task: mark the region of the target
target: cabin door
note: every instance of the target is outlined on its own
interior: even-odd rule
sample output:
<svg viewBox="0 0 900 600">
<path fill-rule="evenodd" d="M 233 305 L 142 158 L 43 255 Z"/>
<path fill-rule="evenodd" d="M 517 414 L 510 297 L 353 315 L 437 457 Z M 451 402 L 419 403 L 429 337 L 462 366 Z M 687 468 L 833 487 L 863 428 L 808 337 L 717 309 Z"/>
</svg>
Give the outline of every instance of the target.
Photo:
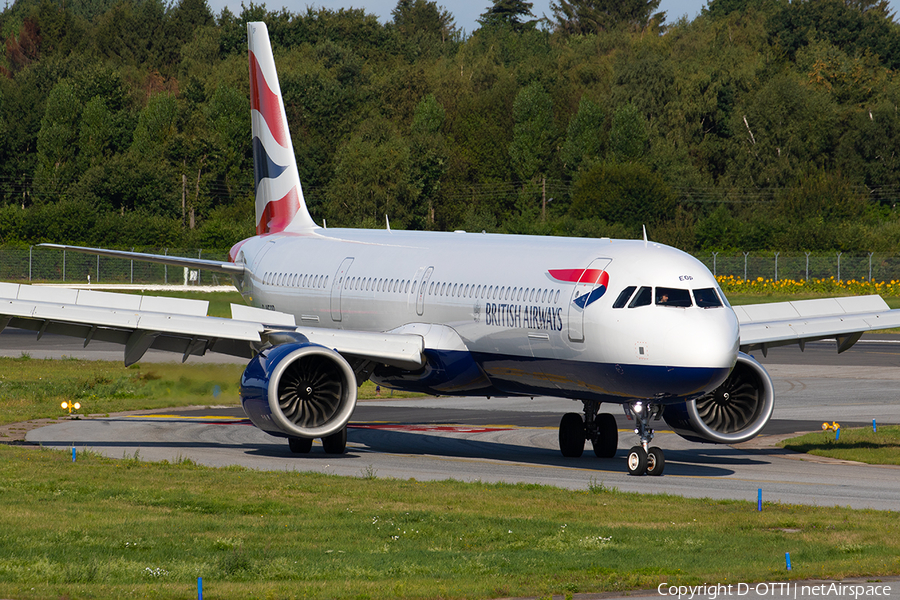
<svg viewBox="0 0 900 600">
<path fill-rule="evenodd" d="M 568 307 L 568 336 L 570 341 L 577 342 L 584 342 L 584 316 L 587 308 L 605 293 L 608 277 L 604 270 L 612 260 L 607 258 L 597 258 L 592 261 L 576 280 Z"/>
<path fill-rule="evenodd" d="M 336 322 L 342 321 L 342 308 L 341 304 L 342 296 L 342 290 L 344 289 L 348 271 L 354 259 L 353 257 L 348 257 L 343 260 L 332 281 L 331 300 L 330 304 L 332 320 Z"/>
</svg>

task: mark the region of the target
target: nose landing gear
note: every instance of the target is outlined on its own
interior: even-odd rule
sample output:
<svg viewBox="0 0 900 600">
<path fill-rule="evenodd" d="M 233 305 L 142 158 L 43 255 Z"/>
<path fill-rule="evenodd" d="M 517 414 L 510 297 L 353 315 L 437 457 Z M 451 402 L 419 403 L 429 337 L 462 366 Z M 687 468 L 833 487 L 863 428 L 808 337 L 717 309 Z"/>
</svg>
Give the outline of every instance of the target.
<svg viewBox="0 0 900 600">
<path fill-rule="evenodd" d="M 627 458 L 627 466 L 630 475 L 648 475 L 657 476 L 663 473 L 665 462 L 663 451 L 657 447 L 648 447 L 654 436 L 654 432 L 650 425 L 650 419 L 658 420 L 661 416 L 662 406 L 653 404 L 645 404 L 641 401 L 636 401 L 623 406 L 626 416 L 631 420 L 636 421 L 635 433 L 640 436 L 640 445 L 631 448 Z"/>
</svg>

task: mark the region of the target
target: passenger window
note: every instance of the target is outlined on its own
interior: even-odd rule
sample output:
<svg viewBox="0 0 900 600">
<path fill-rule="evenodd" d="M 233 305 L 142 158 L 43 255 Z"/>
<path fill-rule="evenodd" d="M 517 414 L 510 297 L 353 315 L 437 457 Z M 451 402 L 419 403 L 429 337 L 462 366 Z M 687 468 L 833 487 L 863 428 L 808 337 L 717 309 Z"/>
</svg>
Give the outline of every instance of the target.
<svg viewBox="0 0 900 600">
<path fill-rule="evenodd" d="M 458 284 L 454 284 L 452 289 L 452 293 L 451 295 L 455 297 L 457 294 Z"/>
<path fill-rule="evenodd" d="M 637 286 L 628 286 L 620 293 L 616 300 L 613 304 L 612 308 L 617 309 L 624 308 Z"/>
<path fill-rule="evenodd" d="M 652 302 L 652 287 L 643 286 L 639 290 L 628 306 L 628 308 L 632 308 L 650 305 Z"/>
<path fill-rule="evenodd" d="M 656 304 L 661 306 L 680 307 L 684 308 L 692 306 L 692 303 L 689 290 L 683 289 L 658 287 L 656 290 Z"/>
<path fill-rule="evenodd" d="M 329 277 L 330 276 L 325 276 L 324 282 L 322 287 L 325 288 L 327 288 Z"/>
<path fill-rule="evenodd" d="M 559 301 L 560 294 L 560 290 L 557 290 L 555 294 L 554 301 L 554 303 L 558 303 Z"/>
<path fill-rule="evenodd" d="M 694 299 L 697 306 L 703 308 L 721 307 L 722 303 L 715 291 L 714 288 L 706 288 L 702 289 L 693 290 Z"/>
</svg>

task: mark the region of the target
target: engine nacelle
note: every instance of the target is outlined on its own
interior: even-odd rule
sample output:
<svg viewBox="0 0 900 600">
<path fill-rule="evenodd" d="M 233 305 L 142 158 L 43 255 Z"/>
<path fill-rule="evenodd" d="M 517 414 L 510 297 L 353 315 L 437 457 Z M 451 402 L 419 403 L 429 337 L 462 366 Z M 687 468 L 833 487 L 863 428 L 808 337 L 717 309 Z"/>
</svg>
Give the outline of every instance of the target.
<svg viewBox="0 0 900 600">
<path fill-rule="evenodd" d="M 694 401 L 666 406 L 663 415 L 666 422 L 682 437 L 691 441 L 730 444 L 744 442 L 756 436 L 770 419 L 774 406 L 773 382 L 764 367 L 751 356 L 739 352 L 735 367 L 723 384 L 711 393 Z"/>
<path fill-rule="evenodd" d="M 311 343 L 286 343 L 265 350 L 252 359 L 242 375 L 241 394 L 243 409 L 255 426 L 272 435 L 283 437 L 319 438 L 334 434 L 347 424 L 355 408 L 357 399 L 356 377 L 351 367 L 341 355 L 331 349 Z"/>
</svg>

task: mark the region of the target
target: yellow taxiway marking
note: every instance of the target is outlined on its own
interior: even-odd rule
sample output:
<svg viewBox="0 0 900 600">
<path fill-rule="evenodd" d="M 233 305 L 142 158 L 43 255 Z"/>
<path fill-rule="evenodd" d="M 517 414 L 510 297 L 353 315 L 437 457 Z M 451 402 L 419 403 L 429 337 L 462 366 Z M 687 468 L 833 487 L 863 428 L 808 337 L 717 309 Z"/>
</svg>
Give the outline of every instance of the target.
<svg viewBox="0 0 900 600">
<path fill-rule="evenodd" d="M 126 418 L 145 419 L 149 418 L 164 419 L 174 419 L 191 420 L 195 419 L 226 420 L 245 420 L 247 417 L 221 416 L 198 416 L 176 415 L 152 414 L 147 415 L 125 415 Z"/>
</svg>

